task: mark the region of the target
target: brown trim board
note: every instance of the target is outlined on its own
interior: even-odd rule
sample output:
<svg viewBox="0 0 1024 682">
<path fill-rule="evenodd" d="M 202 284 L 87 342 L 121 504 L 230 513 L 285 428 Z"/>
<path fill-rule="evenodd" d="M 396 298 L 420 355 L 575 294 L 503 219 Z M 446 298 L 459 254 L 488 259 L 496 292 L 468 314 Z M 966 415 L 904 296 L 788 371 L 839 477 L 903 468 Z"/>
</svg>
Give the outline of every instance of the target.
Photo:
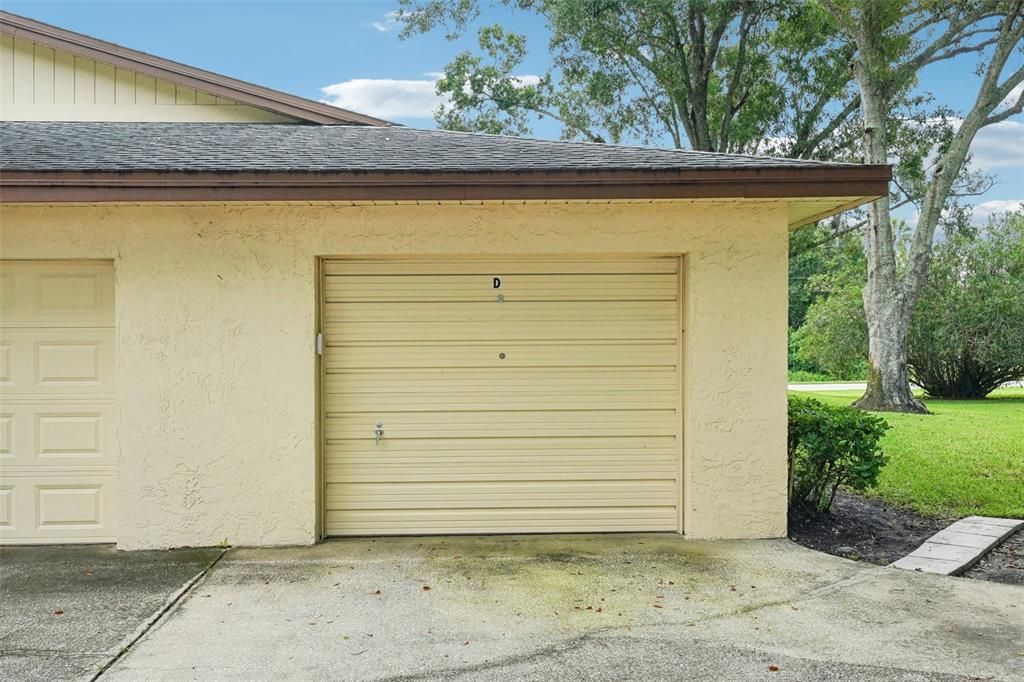
<svg viewBox="0 0 1024 682">
<path fill-rule="evenodd" d="M 815 166 L 807 168 L 660 170 L 433 172 L 164 172 L 14 171 L 0 172 L 0 202 L 235 201 L 474 200 L 764 198 L 864 197 L 868 200 L 886 194 L 891 173 L 888 166 Z"/>
<path fill-rule="evenodd" d="M 76 55 L 131 70 L 259 108 L 312 123 L 381 126 L 395 125 L 390 122 L 250 83 L 162 58 L 0 10 L 0 33 L 41 44 Z"/>
</svg>

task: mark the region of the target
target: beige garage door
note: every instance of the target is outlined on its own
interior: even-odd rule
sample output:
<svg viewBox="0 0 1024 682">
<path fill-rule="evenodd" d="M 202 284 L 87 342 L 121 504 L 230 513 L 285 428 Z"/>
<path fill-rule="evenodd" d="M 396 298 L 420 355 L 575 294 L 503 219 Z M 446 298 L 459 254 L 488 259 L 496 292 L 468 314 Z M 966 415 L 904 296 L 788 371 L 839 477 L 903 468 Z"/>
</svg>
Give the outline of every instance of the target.
<svg viewBox="0 0 1024 682">
<path fill-rule="evenodd" d="M 450 533 L 677 530 L 680 526 L 680 264 L 677 258 L 444 262 L 365 260 L 335 260 L 324 262 L 323 285 L 324 528 L 327 535 Z"/>
<path fill-rule="evenodd" d="M 113 268 L 110 262 L 82 262 L 0 261 L 0 543 L 114 542 L 115 538 L 115 425 Z"/>
</svg>

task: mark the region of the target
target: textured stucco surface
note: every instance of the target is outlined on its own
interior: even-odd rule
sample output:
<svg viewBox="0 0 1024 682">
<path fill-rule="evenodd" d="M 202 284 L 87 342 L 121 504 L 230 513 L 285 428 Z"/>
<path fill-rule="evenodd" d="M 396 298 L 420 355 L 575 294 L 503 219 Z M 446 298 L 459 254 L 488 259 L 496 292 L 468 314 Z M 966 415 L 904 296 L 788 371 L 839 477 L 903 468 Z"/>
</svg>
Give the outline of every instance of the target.
<svg viewBox="0 0 1024 682">
<path fill-rule="evenodd" d="M 0 214 L 0 252 L 3 258 L 109 258 L 114 260 L 119 406 L 119 546 L 127 549 L 229 543 L 237 545 L 303 544 L 315 541 L 316 457 L 315 268 L 318 255 L 685 254 L 684 295 L 684 531 L 694 538 L 783 536 L 786 528 L 785 441 L 787 206 L 771 202 L 669 202 L 646 204 L 314 206 L 255 205 L 5 206 Z"/>
</svg>

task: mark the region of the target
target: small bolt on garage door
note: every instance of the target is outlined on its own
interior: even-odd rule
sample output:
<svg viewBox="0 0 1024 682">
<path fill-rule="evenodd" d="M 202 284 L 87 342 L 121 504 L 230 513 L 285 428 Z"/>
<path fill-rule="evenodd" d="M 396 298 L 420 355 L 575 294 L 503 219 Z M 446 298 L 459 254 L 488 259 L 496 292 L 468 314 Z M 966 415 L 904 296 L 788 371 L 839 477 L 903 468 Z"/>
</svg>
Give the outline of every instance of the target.
<svg viewBox="0 0 1024 682">
<path fill-rule="evenodd" d="M 29 543 L 108 542 L 116 540 L 115 498 L 116 488 L 114 326 L 114 293 L 113 264 L 107 262 L 41 261 L 0 261 L 0 543 L 15 544 Z"/>
<path fill-rule="evenodd" d="M 322 367 L 324 526 L 326 535 L 636 531 L 674 531 L 680 528 L 681 377 L 680 260 L 672 256 L 628 259 L 470 261 L 374 260 L 327 260 L 322 267 L 322 321 L 325 345 Z"/>
</svg>

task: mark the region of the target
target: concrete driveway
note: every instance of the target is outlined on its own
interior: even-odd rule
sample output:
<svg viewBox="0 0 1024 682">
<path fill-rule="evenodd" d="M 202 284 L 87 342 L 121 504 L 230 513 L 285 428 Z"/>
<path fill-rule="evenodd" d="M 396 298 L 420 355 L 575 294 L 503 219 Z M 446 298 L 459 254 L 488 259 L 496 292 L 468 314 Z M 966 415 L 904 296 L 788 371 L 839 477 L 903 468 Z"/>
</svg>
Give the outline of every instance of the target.
<svg viewBox="0 0 1024 682">
<path fill-rule="evenodd" d="M 101 676 L 101 680 L 321 679 L 600 680 L 648 679 L 711 680 L 905 680 L 1024 679 L 1024 588 L 864 565 L 810 551 L 786 541 L 693 542 L 673 535 L 628 535 L 364 539 L 337 541 L 307 548 L 231 550 Z"/>
<path fill-rule="evenodd" d="M 78 546 L 0 547 L 0 680 L 54 680 L 91 679 L 152 622 L 185 586 L 198 577 L 222 552 L 215 549 L 190 549 L 159 552 L 117 552 L 111 545 L 84 545 Z"/>
</svg>

